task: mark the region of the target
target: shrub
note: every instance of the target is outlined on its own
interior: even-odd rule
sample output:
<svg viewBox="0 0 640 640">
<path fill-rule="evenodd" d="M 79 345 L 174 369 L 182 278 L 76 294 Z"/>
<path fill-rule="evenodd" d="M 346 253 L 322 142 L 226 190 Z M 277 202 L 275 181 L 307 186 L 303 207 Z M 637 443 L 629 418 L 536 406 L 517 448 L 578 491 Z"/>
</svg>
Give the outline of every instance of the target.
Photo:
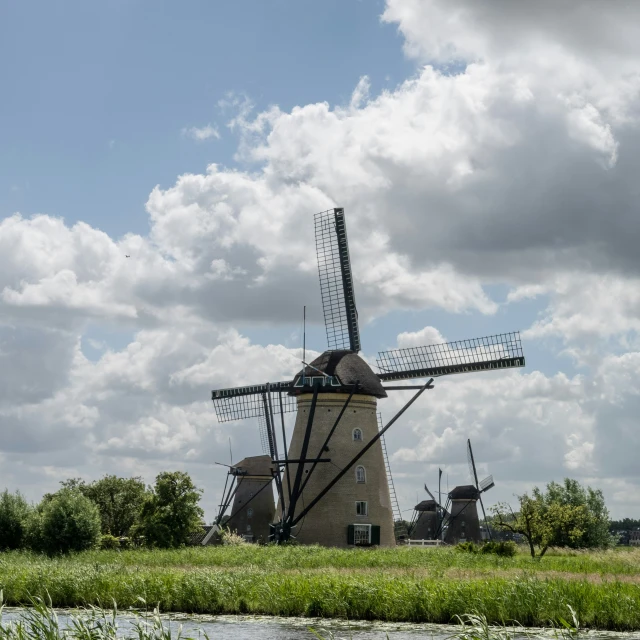
<svg viewBox="0 0 640 640">
<path fill-rule="evenodd" d="M 41 543 L 42 549 L 49 553 L 80 551 L 97 547 L 100 541 L 101 529 L 101 521 L 98 507 L 88 498 L 84 496 L 78 491 L 63 489 L 43 506 L 41 520 Z"/>
<path fill-rule="evenodd" d="M 495 554 L 504 557 L 514 557 L 517 553 L 517 545 L 512 541 L 489 541 L 484 543 L 480 550 L 484 554 Z"/>
<path fill-rule="evenodd" d="M 219 535 L 223 545 L 234 546 L 244 545 L 248 544 L 244 538 L 236 532 L 225 528 L 221 529 L 221 530 Z"/>
<path fill-rule="evenodd" d="M 459 543 L 454 547 L 455 551 L 465 553 L 478 553 L 478 547 L 474 542 L 468 541 L 470 542 L 463 542 Z"/>
<path fill-rule="evenodd" d="M 23 496 L 18 492 L 11 494 L 6 490 L 0 494 L 0 549 L 18 549 L 24 546 L 25 530 L 25 525 L 31 508 L 28 504 Z"/>
<path fill-rule="evenodd" d="M 119 549 L 120 547 L 120 540 L 116 537 L 109 534 L 105 534 L 101 536 L 100 543 L 100 549 L 110 550 Z"/>
</svg>

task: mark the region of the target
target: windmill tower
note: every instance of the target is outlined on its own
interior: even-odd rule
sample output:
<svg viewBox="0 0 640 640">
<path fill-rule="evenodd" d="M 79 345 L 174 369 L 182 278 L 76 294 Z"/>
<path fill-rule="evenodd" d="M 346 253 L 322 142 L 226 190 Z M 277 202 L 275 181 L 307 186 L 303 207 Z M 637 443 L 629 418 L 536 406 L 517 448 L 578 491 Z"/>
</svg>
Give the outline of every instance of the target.
<svg viewBox="0 0 640 640">
<path fill-rule="evenodd" d="M 448 544 L 456 545 L 460 542 L 482 542 L 476 502 L 477 502 L 479 494 L 475 486 L 471 485 L 456 486 L 449 494 L 449 514 L 444 540 Z"/>
<path fill-rule="evenodd" d="M 447 529 L 445 535 L 445 542 L 452 544 L 466 541 L 481 542 L 483 538 L 478 515 L 477 505 L 478 501 L 481 507 L 485 525 L 490 540 L 492 535 L 486 521 L 486 515 L 481 495 L 496 485 L 491 475 L 479 482 L 470 440 L 467 440 L 467 455 L 470 475 L 474 484 L 455 487 L 449 494 L 450 506 L 450 512 L 447 521 Z"/>
<path fill-rule="evenodd" d="M 290 381 L 214 390 L 211 397 L 220 422 L 255 417 L 260 419 L 262 437 L 274 466 L 274 478 L 279 500 L 279 520 L 272 529 L 272 540 L 282 542 L 294 537 L 301 542 L 336 546 L 394 544 L 393 518 L 380 438 L 427 388 L 431 390 L 434 376 L 519 367 L 525 364 L 519 334 L 513 333 L 452 343 L 381 352 L 376 363 L 381 373 L 375 373 L 359 355 L 360 339 L 343 208 L 336 208 L 316 214 L 314 218 L 321 294 L 329 349 L 311 363 L 302 362 L 303 367 Z M 380 431 L 376 423 L 377 401 L 387 397 L 387 392 L 400 390 L 417 392 Z M 284 412 L 298 411 L 289 446 L 284 427 Z M 428 379 L 418 385 L 384 386 L 384 382 L 417 380 Z M 280 428 L 282 432 L 281 450 L 277 441 Z"/>
<path fill-rule="evenodd" d="M 275 515 L 275 506 L 272 488 L 273 472 L 271 457 L 267 455 L 246 458 L 234 465 L 229 466 L 222 499 L 215 522 L 218 527 L 222 525 L 232 531 L 244 537 L 245 540 L 251 542 L 268 542 L 270 527 Z M 229 515 L 225 518 L 226 512 L 233 500 L 233 504 Z"/>
<path fill-rule="evenodd" d="M 415 521 L 412 525 L 411 532 L 412 539 L 417 540 L 435 540 L 437 537 L 439 525 L 438 521 L 437 504 L 434 500 L 424 500 L 415 506 L 414 510 L 417 515 Z"/>
</svg>

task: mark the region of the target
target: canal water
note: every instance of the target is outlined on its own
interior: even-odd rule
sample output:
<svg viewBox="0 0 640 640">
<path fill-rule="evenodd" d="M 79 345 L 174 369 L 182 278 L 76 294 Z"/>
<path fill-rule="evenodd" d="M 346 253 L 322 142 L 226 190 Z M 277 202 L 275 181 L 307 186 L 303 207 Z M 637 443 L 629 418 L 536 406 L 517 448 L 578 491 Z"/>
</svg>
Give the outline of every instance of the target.
<svg viewBox="0 0 640 640">
<path fill-rule="evenodd" d="M 327 640 L 418 640 L 448 640 L 461 630 L 460 626 L 406 623 L 392 623 L 303 618 L 281 618 L 269 616 L 216 616 L 177 614 L 161 615 L 164 626 L 171 630 L 171 638 L 176 639 L 180 630 L 183 639 L 190 638 L 205 640 L 205 635 L 211 640 L 230 638 L 234 640 L 317 640 L 319 636 Z M 640 638 L 640 633 L 629 633 L 594 631 L 584 631 L 575 637 L 586 640 L 636 640 Z M 118 636 L 130 637 L 134 628 L 134 623 L 145 619 L 145 615 L 135 616 L 118 614 Z M 552 630 L 530 629 L 521 633 L 514 632 L 508 637 L 518 640 L 559 637 Z M 24 609 L 6 607 L 1 615 L 3 623 L 21 618 Z M 56 610 L 60 627 L 66 627 L 69 619 L 69 610 Z M 145 620 L 151 622 L 149 613 Z M 82 612 L 73 612 L 81 617 Z"/>
</svg>

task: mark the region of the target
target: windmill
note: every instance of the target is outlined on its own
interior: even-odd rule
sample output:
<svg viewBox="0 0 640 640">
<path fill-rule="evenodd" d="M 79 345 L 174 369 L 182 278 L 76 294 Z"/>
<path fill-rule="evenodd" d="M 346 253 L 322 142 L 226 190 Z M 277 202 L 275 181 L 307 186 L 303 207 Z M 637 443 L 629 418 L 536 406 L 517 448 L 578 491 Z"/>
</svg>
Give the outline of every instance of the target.
<svg viewBox="0 0 640 640">
<path fill-rule="evenodd" d="M 417 540 L 435 540 L 441 537 L 443 521 L 448 514 L 446 510 L 430 491 L 425 483 L 424 488 L 430 499 L 419 502 L 414 508 L 412 518 L 409 529 L 410 539 Z"/>
<path fill-rule="evenodd" d="M 230 466 L 222 495 L 222 499 L 214 525 L 222 526 L 242 536 L 245 540 L 250 542 L 257 541 L 268 542 L 269 530 L 275 514 L 275 507 L 272 488 L 273 477 L 272 462 L 269 455 L 258 456 L 248 457 L 236 464 Z M 226 513 L 233 500 L 233 504 L 228 517 Z"/>
<path fill-rule="evenodd" d="M 489 475 L 480 482 L 478 481 L 478 477 L 470 439 L 467 439 L 467 457 L 471 478 L 477 490 L 478 499 L 482 510 L 484 523 L 490 540 L 492 539 L 491 528 L 487 525 L 486 514 L 482 499 L 482 493 L 484 493 L 495 486 L 494 480 L 492 475 Z"/>
<path fill-rule="evenodd" d="M 376 363 L 381 373 L 375 373 L 359 355 L 360 339 L 344 212 L 341 207 L 315 214 L 314 219 L 321 296 L 328 344 L 328 349 L 311 363 L 302 362 L 302 368 L 291 380 L 214 390 L 212 396 L 215 412 L 220 422 L 250 418 L 259 418 L 264 441 L 273 465 L 273 475 L 279 503 L 279 519 L 273 526 L 271 539 L 277 542 L 287 541 L 293 536 L 300 542 L 340 546 L 376 544 L 394 545 L 393 517 L 380 439 L 425 390 L 433 388 L 433 378 L 445 375 L 520 367 L 526 364 L 518 332 L 443 344 L 380 352 Z M 416 392 L 381 430 L 376 426 L 377 401 L 398 390 Z M 283 414 L 295 411 L 296 419 L 291 441 L 287 444 Z M 382 383 L 426 379 L 423 384 L 394 386 Z M 281 430 L 281 446 L 277 441 Z"/>
</svg>

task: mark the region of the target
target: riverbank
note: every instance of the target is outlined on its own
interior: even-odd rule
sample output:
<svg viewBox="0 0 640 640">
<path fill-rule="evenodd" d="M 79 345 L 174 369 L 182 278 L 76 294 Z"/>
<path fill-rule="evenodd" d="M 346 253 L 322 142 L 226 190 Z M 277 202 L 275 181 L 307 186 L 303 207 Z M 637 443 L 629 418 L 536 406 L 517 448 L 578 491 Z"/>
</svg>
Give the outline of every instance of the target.
<svg viewBox="0 0 640 640">
<path fill-rule="evenodd" d="M 139 607 L 141 597 L 165 611 L 216 614 L 246 614 L 340 618 L 390 621 L 451 623 L 457 615 L 477 610 L 493 623 L 514 620 L 528 626 L 543 626 L 568 616 L 568 604 L 575 610 L 582 626 L 610 630 L 640 630 L 640 550 L 615 550 L 610 552 L 553 554 L 537 562 L 522 553 L 513 558 L 458 553 L 450 549 L 406 549 L 338 550 L 308 547 L 240 547 L 190 548 L 173 551 L 111 551 L 89 552 L 67 557 L 49 558 L 27 553 L 0 553 L 0 588 L 8 605 L 26 604 L 30 595 L 45 597 L 48 592 L 54 607 L 71 607 L 89 604 L 109 605 L 114 599 L 121 608 Z"/>
</svg>

